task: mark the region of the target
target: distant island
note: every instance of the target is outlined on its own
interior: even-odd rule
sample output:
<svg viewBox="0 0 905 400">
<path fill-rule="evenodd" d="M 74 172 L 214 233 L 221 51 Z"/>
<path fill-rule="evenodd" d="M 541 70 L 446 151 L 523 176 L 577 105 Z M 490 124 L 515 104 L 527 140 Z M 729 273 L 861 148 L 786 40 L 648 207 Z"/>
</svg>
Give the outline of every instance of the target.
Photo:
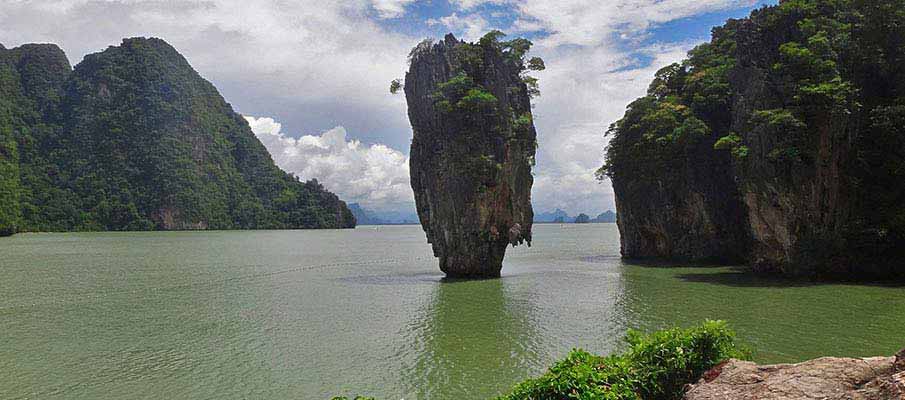
<svg viewBox="0 0 905 400">
<path fill-rule="evenodd" d="M 558 208 L 553 211 L 535 214 L 534 219 L 534 223 L 616 223 L 616 214 L 613 210 L 608 210 L 591 219 L 589 215 L 581 213 L 577 216 L 571 216 L 566 212 Z"/>
<path fill-rule="evenodd" d="M 414 212 L 394 211 L 376 211 L 364 208 L 358 203 L 349 203 L 349 208 L 355 217 L 357 225 L 414 225 L 419 224 L 418 216 Z"/>
<path fill-rule="evenodd" d="M 355 218 L 345 203 L 314 180 L 305 182 L 279 169 L 243 117 L 235 112 L 211 83 L 202 78 L 176 50 L 161 39 L 131 38 L 102 52 L 89 55 L 73 69 L 63 51 L 54 44 L 29 44 L 8 50 L 0 44 L 0 236 L 27 231 L 347 228 L 355 226 Z"/>
</svg>

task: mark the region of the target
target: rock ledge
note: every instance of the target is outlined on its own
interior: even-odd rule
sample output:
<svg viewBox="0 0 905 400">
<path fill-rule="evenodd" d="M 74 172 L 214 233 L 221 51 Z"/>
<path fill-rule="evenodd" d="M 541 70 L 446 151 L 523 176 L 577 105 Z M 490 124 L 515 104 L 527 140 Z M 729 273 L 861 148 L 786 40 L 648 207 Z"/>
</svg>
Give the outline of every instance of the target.
<svg viewBox="0 0 905 400">
<path fill-rule="evenodd" d="M 824 357 L 796 364 L 784 364 L 760 366 L 748 361 L 729 360 L 708 371 L 697 384 L 691 385 L 685 395 L 685 400 L 787 400 L 810 399 L 841 400 L 905 400 L 905 348 L 893 357 L 847 358 Z"/>
</svg>

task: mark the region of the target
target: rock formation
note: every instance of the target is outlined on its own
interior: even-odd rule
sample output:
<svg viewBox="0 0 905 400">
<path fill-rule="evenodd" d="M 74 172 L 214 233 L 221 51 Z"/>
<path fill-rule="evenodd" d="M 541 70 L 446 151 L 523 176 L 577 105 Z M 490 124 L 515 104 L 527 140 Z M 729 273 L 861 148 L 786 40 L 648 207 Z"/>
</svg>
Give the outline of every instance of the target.
<svg viewBox="0 0 905 400">
<path fill-rule="evenodd" d="M 758 270 L 792 274 L 866 278 L 905 277 L 905 269 L 897 264 L 905 253 L 905 123 L 905 45 L 905 14 L 895 0 L 829 2 L 814 0 L 796 0 L 754 11 L 749 18 L 731 21 L 714 31 L 712 41 L 691 51 L 688 59 L 658 72 L 646 96 L 630 104 L 624 118 L 612 126 L 606 162 L 599 175 L 611 178 L 615 191 L 623 256 L 633 258 L 714 259 L 726 262 L 749 262 Z"/>
<path fill-rule="evenodd" d="M 859 359 L 826 357 L 797 364 L 787 364 L 759 366 L 751 362 L 732 360 L 722 364 L 707 372 L 698 384 L 691 385 L 685 396 L 685 400 L 807 400 L 814 399 L 837 400 L 905 400 L 905 349 L 895 357 L 876 357 Z"/>
<path fill-rule="evenodd" d="M 450 277 L 499 277 L 506 246 L 526 242 L 530 245 L 533 214 L 530 199 L 533 178 L 531 173 L 536 147 L 536 134 L 531 116 L 530 97 L 536 90 L 536 80 L 523 74 L 527 68 L 540 69 L 543 63 L 538 59 L 524 60 L 531 43 L 523 39 L 499 43 L 499 32 L 492 32 L 476 43 L 465 43 L 448 34 L 440 43 L 423 42 L 412 51 L 410 69 L 406 74 L 404 87 L 410 120 L 414 133 L 410 154 L 411 180 L 420 221 L 442 270 Z"/>
<path fill-rule="evenodd" d="M 303 182 L 279 169 L 241 115 L 236 114 L 211 83 L 203 79 L 175 49 L 161 39 L 131 38 L 102 52 L 89 55 L 73 69 L 61 49 L 54 45 L 25 45 L 12 49 L 0 48 L 0 234 L 21 231 L 288 228 L 341 228 L 354 226 L 354 218 L 345 204 L 315 181 Z"/>
</svg>

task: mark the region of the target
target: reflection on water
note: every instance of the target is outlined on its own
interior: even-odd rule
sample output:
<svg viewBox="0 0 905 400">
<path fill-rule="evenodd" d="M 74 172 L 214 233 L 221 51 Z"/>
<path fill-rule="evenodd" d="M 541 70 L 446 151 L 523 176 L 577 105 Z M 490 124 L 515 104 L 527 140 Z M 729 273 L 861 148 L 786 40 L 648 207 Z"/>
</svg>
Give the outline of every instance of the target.
<svg viewBox="0 0 905 400">
<path fill-rule="evenodd" d="M 626 288 L 623 303 L 629 326 L 646 329 L 660 329 L 676 325 L 689 325 L 705 319 L 727 320 L 743 341 L 755 348 L 755 360 L 765 363 L 793 362 L 824 356 L 870 356 L 894 353 L 905 345 L 905 288 L 892 286 L 857 285 L 790 281 L 747 274 L 730 267 L 683 266 L 666 264 L 657 266 L 626 265 L 624 272 Z"/>
<path fill-rule="evenodd" d="M 405 341 L 417 349 L 414 363 L 405 370 L 406 391 L 419 399 L 489 398 L 508 388 L 511 382 L 520 381 L 541 360 L 536 351 L 540 347 L 530 318 L 531 302 L 519 302 L 509 297 L 506 279 L 474 281 L 445 281 L 436 285 L 429 302 L 404 335 L 409 339 Z"/>
<path fill-rule="evenodd" d="M 619 238 L 614 224 L 538 225 L 533 246 L 509 249 L 500 280 L 444 282 L 419 226 L 369 228 L 341 231 L 166 232 L 61 234 L 29 234 L 0 239 L 0 399 L 132 399 L 191 398 L 234 399 L 327 399 L 334 395 L 364 394 L 382 399 L 480 399 L 495 396 L 527 377 L 537 375 L 576 346 L 600 354 L 618 350 L 626 327 L 649 329 L 696 323 L 706 318 L 725 319 L 757 350 L 758 361 L 795 361 L 826 354 L 849 356 L 891 354 L 905 344 L 905 288 L 863 285 L 810 285 L 759 279 L 722 267 L 640 266 L 623 263 L 618 256 Z"/>
</svg>

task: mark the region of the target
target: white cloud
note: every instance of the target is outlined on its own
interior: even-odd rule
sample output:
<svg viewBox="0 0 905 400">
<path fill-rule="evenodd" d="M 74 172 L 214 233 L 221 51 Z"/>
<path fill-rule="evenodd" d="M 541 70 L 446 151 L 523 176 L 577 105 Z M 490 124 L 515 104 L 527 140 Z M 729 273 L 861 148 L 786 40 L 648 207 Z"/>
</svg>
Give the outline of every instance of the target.
<svg viewBox="0 0 905 400">
<path fill-rule="evenodd" d="M 373 7 L 376 9 L 382 18 L 392 18 L 400 16 L 405 13 L 405 6 L 415 1 L 416 0 L 372 0 Z"/>
<path fill-rule="evenodd" d="M 606 140 L 604 134 L 609 125 L 622 117 L 627 104 L 645 94 L 648 84 L 657 70 L 670 63 L 680 61 L 695 42 L 667 43 L 638 49 L 638 45 L 649 33 L 651 28 L 659 24 L 704 13 L 753 5 L 755 0 L 558 0 L 456 0 L 459 11 L 439 20 L 451 29 L 471 37 L 477 36 L 474 31 L 487 30 L 488 24 L 477 11 L 467 12 L 485 3 L 511 3 L 517 17 L 510 27 L 501 29 L 512 33 L 542 32 L 541 37 L 534 39 L 535 47 L 533 53 L 546 59 L 547 70 L 536 74 L 540 81 L 542 95 L 535 102 L 534 112 L 539 142 L 535 184 L 532 194 L 535 210 L 540 212 L 560 208 L 572 213 L 585 212 L 592 215 L 615 207 L 611 183 L 595 181 L 594 172 L 602 165 Z"/>
<path fill-rule="evenodd" d="M 547 69 L 539 74 L 542 95 L 535 100 L 534 112 L 539 142 L 535 183 L 532 198 L 536 210 L 541 212 L 561 208 L 573 214 L 583 212 L 593 215 L 615 207 L 612 188 L 609 182 L 598 183 L 593 174 L 602 164 L 606 140 L 603 135 L 610 124 L 622 117 L 627 104 L 645 94 L 647 87 L 655 72 L 663 66 L 681 60 L 694 43 L 689 43 L 655 46 L 639 50 L 642 54 L 653 57 L 650 64 L 641 68 L 626 68 L 637 62 L 631 55 L 602 47 L 548 48 L 538 52 L 547 60 Z"/>
<path fill-rule="evenodd" d="M 0 0 L 0 40 L 8 47 L 31 42 L 50 42 L 59 44 L 75 64 L 82 56 L 119 44 L 122 37 L 153 36 L 164 38 L 185 56 L 199 73 L 212 82 L 240 112 L 256 115 L 272 115 L 297 131 L 319 131 L 340 125 L 376 136 L 362 139 L 386 142 L 399 146 L 407 142 L 410 131 L 403 96 L 391 96 L 387 89 L 388 82 L 405 72 L 407 52 L 422 38 L 390 32 L 371 17 L 375 9 L 384 17 L 403 11 L 407 0 L 293 0 L 195 0 L 177 1 L 139 0 L 110 1 L 96 0 L 18 1 Z"/>
<path fill-rule="evenodd" d="M 467 10 L 472 9 L 480 5 L 487 4 L 501 4 L 510 3 L 514 0 L 451 0 L 451 3 L 455 5 L 459 8 L 463 10 Z"/>
<path fill-rule="evenodd" d="M 539 42 L 547 46 L 570 44 L 577 45 L 598 45 L 610 42 L 614 34 L 633 35 L 643 33 L 654 24 L 661 23 L 709 12 L 755 4 L 756 0 L 611 0 L 607 1 L 593 0 L 520 0 L 516 6 L 524 21 L 519 24 L 545 30 L 551 34 Z"/>
<path fill-rule="evenodd" d="M 478 14 L 469 14 L 463 16 L 456 13 L 436 19 L 427 20 L 428 25 L 442 24 L 451 30 L 460 33 L 460 39 L 467 41 L 476 41 L 487 32 L 493 29 L 485 18 Z"/>
<path fill-rule="evenodd" d="M 347 140 L 346 131 L 343 127 L 335 127 L 317 136 L 306 135 L 295 138 L 281 132 L 282 126 L 271 118 L 258 118 L 245 116 L 253 132 L 269 151 L 279 167 L 305 180 L 315 178 L 328 189 L 347 202 L 357 202 L 368 208 L 380 211 L 393 211 L 413 209 L 414 197 L 410 186 L 408 157 L 398 151 L 381 144 L 367 146 L 356 140 Z"/>
<path fill-rule="evenodd" d="M 171 43 L 244 114 L 273 116 L 294 132 L 325 132 L 318 136 L 289 137 L 265 117 L 256 119 L 256 131 L 283 167 L 305 178 L 318 178 L 346 199 L 387 208 L 399 201 L 398 209 L 408 208 L 411 201 L 406 162 L 398 162 L 412 138 L 403 96 L 390 96 L 387 82 L 404 74 L 408 50 L 422 39 L 416 26 L 407 34 L 393 33 L 383 19 L 405 16 L 415 3 L 431 0 L 197 0 L 171 1 L 147 0 L 0 0 L 0 38 L 7 47 L 29 42 L 58 42 L 74 62 L 89 52 L 97 52 L 130 36 L 158 36 Z M 626 43 L 633 48 L 657 24 L 708 12 L 753 5 L 753 0 L 452 0 L 456 12 L 424 23 L 442 25 L 467 40 L 475 40 L 494 27 L 510 33 L 545 32 L 550 34 L 535 40 L 534 54 L 545 58 L 548 70 L 538 73 L 542 92 L 534 110 L 540 143 L 533 200 L 538 212 L 560 207 L 573 214 L 580 212 L 594 214 L 614 207 L 609 183 L 597 184 L 592 173 L 602 164 L 605 127 L 622 116 L 626 105 L 644 92 L 656 69 L 681 59 L 693 43 L 670 43 L 644 49 L 625 50 Z M 490 4 L 508 6 L 517 19 L 510 27 L 496 26 L 502 18 L 479 6 Z M 637 51 L 654 58 L 650 65 L 633 59 Z M 344 126 L 358 139 L 347 139 Z M 362 143 L 386 143 L 370 147 Z"/>
</svg>

